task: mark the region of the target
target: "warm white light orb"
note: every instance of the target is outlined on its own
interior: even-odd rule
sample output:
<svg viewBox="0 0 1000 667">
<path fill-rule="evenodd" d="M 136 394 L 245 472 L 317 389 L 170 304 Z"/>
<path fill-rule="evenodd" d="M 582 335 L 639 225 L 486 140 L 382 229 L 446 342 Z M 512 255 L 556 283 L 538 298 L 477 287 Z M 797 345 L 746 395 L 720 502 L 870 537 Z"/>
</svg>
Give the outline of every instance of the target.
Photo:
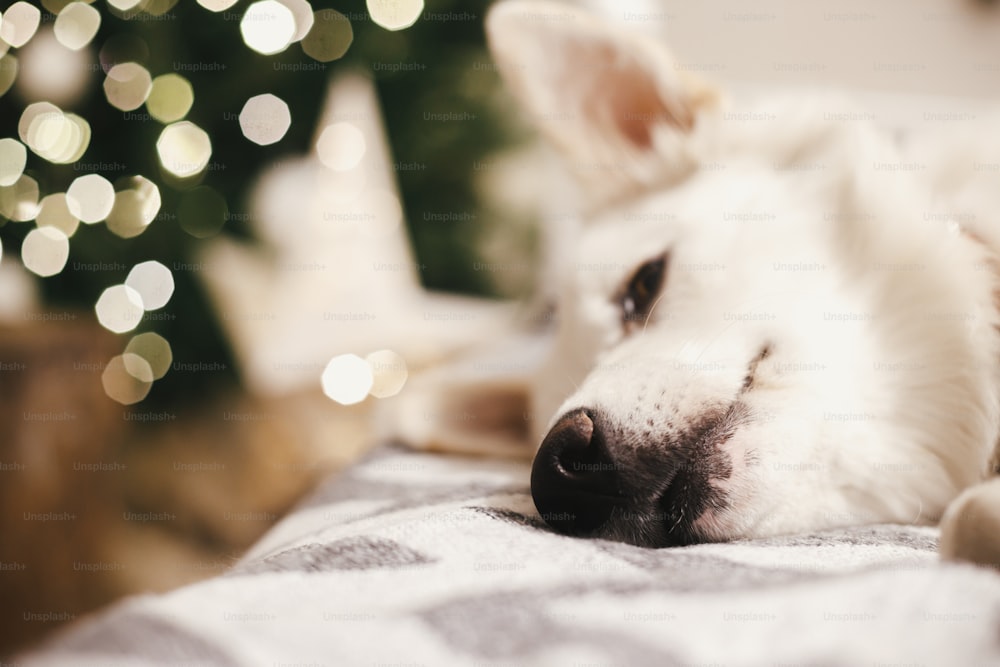
<svg viewBox="0 0 1000 667">
<path fill-rule="evenodd" d="M 289 8 L 275 0 L 263 0 L 249 5 L 240 23 L 240 31 L 247 46 L 255 51 L 264 55 L 272 55 L 285 50 L 292 41 L 296 33 L 295 17 Z"/>
<path fill-rule="evenodd" d="M 72 183 L 66 193 L 67 206 L 72 214 L 85 224 L 93 224 L 104 220 L 112 210 L 115 200 L 115 193 L 112 184 L 105 178 L 97 174 L 90 174 L 76 178 Z"/>
<path fill-rule="evenodd" d="M 136 290 L 125 285 L 115 285 L 104 290 L 94 307 L 99 323 L 111 332 L 122 333 L 133 330 L 140 322 L 144 313 L 144 308 L 141 296 Z"/>
<path fill-rule="evenodd" d="M 40 23 L 41 13 L 39 9 L 28 2 L 21 1 L 15 3 L 5 10 L 0 21 L 0 38 L 12 47 L 19 48 L 24 46 L 34 35 Z"/>
<path fill-rule="evenodd" d="M 89 44 L 96 35 L 101 23 L 101 16 L 99 11 L 90 5 L 80 2 L 71 2 L 57 16 L 54 25 L 54 34 L 59 43 L 67 48 L 75 51 L 83 48 Z"/>
<path fill-rule="evenodd" d="M 21 255 L 23 265 L 29 270 L 39 276 L 44 277 L 55 275 L 62 271 L 67 261 L 69 253 L 69 241 L 65 233 L 55 227 L 41 227 L 29 231 L 22 244 Z"/>
<path fill-rule="evenodd" d="M 133 61 L 114 65 L 107 73 L 103 86 L 107 100 L 113 106 L 123 111 L 132 111 L 140 107 L 146 100 L 152 89 L 152 79 L 150 73 L 143 66 Z"/>
<path fill-rule="evenodd" d="M 322 375 L 321 380 L 324 394 L 336 402 L 345 405 L 351 405 L 363 401 L 373 387 L 374 379 L 371 367 L 365 360 L 355 354 L 345 354 L 333 358 L 327 365 Z"/>
<path fill-rule="evenodd" d="M 182 178 L 193 176 L 204 170 L 210 160 L 212 151 L 211 140 L 206 132 L 190 121 L 182 121 L 168 126 L 162 131 L 156 145 L 160 161 L 164 169 L 174 175 Z"/>
<path fill-rule="evenodd" d="M 0 186 L 11 186 L 20 178 L 26 165 L 27 152 L 25 146 L 16 140 L 11 138 L 0 139 Z"/>
<path fill-rule="evenodd" d="M 245 137 L 251 141 L 260 145 L 270 145 L 282 139 L 291 125 L 291 118 L 288 105 L 281 99 L 271 94 L 262 94 L 249 99 L 244 106 L 239 116 L 240 127 Z"/>
<path fill-rule="evenodd" d="M 373 385 L 369 392 L 373 397 L 384 398 L 394 396 L 400 392 L 408 379 L 408 370 L 404 359 L 396 352 L 387 349 L 377 351 L 367 355 L 365 359 L 372 371 L 373 377 Z"/>
<path fill-rule="evenodd" d="M 366 0 L 366 4 L 373 22 L 389 31 L 396 31 L 404 29 L 412 25 L 416 22 L 424 8 L 424 0 Z"/>
<path fill-rule="evenodd" d="M 148 311 L 155 310 L 167 304 L 173 294 L 175 286 L 173 276 L 169 268 L 157 261 L 151 260 L 135 265 L 126 278 L 125 285 L 135 290 L 141 297 L 144 309 Z"/>
</svg>

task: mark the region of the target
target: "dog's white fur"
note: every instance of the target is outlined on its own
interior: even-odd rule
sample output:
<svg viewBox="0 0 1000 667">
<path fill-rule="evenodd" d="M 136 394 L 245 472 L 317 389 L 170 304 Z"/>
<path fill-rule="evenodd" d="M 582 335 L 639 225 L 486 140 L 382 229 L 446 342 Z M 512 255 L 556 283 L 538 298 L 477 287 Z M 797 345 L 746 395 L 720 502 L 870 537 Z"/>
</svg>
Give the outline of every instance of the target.
<svg viewBox="0 0 1000 667">
<path fill-rule="evenodd" d="M 487 25 L 491 48 L 509 87 L 575 172 L 587 197 L 585 226 L 579 238 L 564 240 L 569 258 L 556 291 L 558 326 L 551 352 L 530 380 L 531 441 L 536 447 L 556 418 L 576 408 L 600 409 L 623 434 L 615 446 L 632 454 L 669 444 L 670 435 L 739 399 L 747 413 L 725 445 L 733 470 L 719 485 L 731 500 L 724 509 L 707 509 L 692 526 L 702 540 L 723 540 L 878 522 L 933 523 L 958 495 L 996 472 L 995 448 L 1000 434 L 1000 316 L 997 309 L 997 227 L 989 217 L 1000 209 L 993 184 L 972 171 L 968 144 L 935 151 L 933 165 L 915 159 L 868 124 L 836 120 L 849 109 L 842 99 L 812 95 L 775 99 L 747 109 L 732 109 L 716 89 L 679 71 L 666 48 L 562 5 L 513 1 L 494 6 Z M 489 382 L 449 371 L 448 381 L 434 385 L 438 416 L 471 404 L 511 407 L 508 414 L 521 417 L 511 378 Z M 670 256 L 665 284 L 645 324 L 626 330 L 617 295 L 637 267 L 663 251 Z M 409 439 L 461 447 L 487 433 L 500 446 L 517 439 L 465 413 L 464 427 L 427 428 Z M 980 529 L 962 524 L 971 512 L 954 509 L 946 537 Z M 753 361 L 765 347 L 770 353 L 754 368 L 752 386 L 741 389 Z M 952 223 L 931 212 L 977 210 Z M 977 503 L 975 490 L 963 497 L 963 508 Z M 642 519 L 623 530 L 643 533 Z M 507 400 L 492 401 L 498 387 Z"/>
</svg>

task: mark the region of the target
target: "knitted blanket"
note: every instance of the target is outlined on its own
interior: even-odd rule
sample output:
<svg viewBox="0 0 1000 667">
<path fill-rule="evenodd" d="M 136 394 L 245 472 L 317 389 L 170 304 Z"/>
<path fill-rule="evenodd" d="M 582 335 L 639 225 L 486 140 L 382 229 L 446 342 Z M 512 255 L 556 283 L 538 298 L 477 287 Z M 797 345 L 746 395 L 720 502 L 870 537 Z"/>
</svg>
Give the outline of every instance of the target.
<svg viewBox="0 0 1000 667">
<path fill-rule="evenodd" d="M 938 562 L 935 528 L 881 525 L 804 535 L 654 550 L 605 541 L 576 539 L 552 533 L 536 514 L 527 487 L 526 463 L 445 456 L 386 447 L 330 481 L 278 525 L 227 574 L 165 594 L 131 598 L 70 627 L 34 651 L 14 658 L 17 665 L 143 665 L 378 666 L 679 665 L 1000 665 L 1000 575 L 989 570 Z"/>
</svg>

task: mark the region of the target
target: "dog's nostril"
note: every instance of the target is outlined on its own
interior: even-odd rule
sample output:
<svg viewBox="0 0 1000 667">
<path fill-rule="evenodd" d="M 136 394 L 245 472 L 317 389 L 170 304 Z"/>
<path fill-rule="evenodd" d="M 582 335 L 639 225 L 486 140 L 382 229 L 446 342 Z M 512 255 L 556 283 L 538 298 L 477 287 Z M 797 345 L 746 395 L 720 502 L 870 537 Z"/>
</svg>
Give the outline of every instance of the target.
<svg viewBox="0 0 1000 667">
<path fill-rule="evenodd" d="M 619 476 L 610 455 L 602 432 L 589 412 L 581 409 L 565 414 L 553 427 L 543 441 L 532 467 L 531 486 L 533 499 L 542 517 L 557 530 L 573 534 L 579 534 L 592 531 L 607 521 L 613 508 L 622 498 L 619 488 Z"/>
</svg>

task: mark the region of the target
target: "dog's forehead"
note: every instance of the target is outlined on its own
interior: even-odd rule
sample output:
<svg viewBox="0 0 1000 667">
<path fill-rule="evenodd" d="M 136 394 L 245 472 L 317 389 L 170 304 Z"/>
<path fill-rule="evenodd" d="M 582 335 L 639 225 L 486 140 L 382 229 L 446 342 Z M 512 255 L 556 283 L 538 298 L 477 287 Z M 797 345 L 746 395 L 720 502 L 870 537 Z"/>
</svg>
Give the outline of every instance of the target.
<svg viewBox="0 0 1000 667">
<path fill-rule="evenodd" d="M 716 169 L 698 174 L 680 185 L 650 192 L 599 212 L 586 221 L 576 252 L 577 269 L 586 269 L 588 274 L 620 276 L 681 242 L 705 243 L 718 246 L 738 238 L 746 228 L 738 224 L 727 224 L 740 217 L 737 213 L 762 209 L 761 200 L 769 197 L 774 189 L 773 183 L 761 182 L 773 179 L 773 175 L 753 171 Z"/>
</svg>

